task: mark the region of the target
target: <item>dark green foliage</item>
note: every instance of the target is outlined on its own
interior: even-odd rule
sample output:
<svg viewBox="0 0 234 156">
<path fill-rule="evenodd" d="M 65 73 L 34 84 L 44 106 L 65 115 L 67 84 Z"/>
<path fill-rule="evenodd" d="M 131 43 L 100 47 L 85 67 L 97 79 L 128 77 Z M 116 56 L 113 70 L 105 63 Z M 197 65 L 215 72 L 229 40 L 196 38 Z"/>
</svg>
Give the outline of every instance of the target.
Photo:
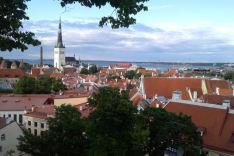
<svg viewBox="0 0 234 156">
<path fill-rule="evenodd" d="M 17 81 L 16 87 L 13 93 L 16 94 L 30 94 L 34 93 L 35 81 L 33 78 L 29 77 L 23 75 L 23 76 L 20 77 L 18 83 Z"/>
<path fill-rule="evenodd" d="M 61 0 L 61 6 L 65 8 L 66 4 L 79 3 L 83 6 L 90 7 L 90 8 L 94 6 L 95 6 L 99 8 L 104 7 L 108 2 L 113 9 L 113 13 L 109 16 L 107 17 L 103 17 L 99 23 L 99 26 L 102 27 L 105 25 L 110 24 L 112 28 L 112 29 L 116 29 L 120 27 L 128 27 L 131 25 L 136 23 L 136 19 L 132 17 L 131 16 L 131 15 L 135 15 L 139 12 L 143 10 L 146 11 L 148 11 L 148 7 L 143 5 L 145 4 L 144 3 L 150 0 L 117 0 L 119 1 L 113 0 L 91 0 L 93 1 L 87 0 Z M 117 16 L 115 17 L 113 17 L 112 14 L 115 15 Z"/>
<path fill-rule="evenodd" d="M 166 148 L 171 147 L 177 149 L 181 147 L 185 150 L 185 154 L 183 155 L 190 156 L 197 156 L 201 155 L 199 153 L 203 143 L 202 138 L 197 130 L 197 129 L 196 125 L 192 122 L 191 117 L 184 115 L 181 112 L 178 116 L 174 113 L 170 113 L 168 112 L 164 109 L 160 108 L 149 107 L 140 112 L 142 113 L 141 114 L 148 117 L 146 121 L 146 125 L 145 129 L 149 129 L 150 133 L 149 138 L 150 136 L 149 144 L 144 148 L 144 152 L 149 154 L 151 156 L 158 155 L 162 155 Z M 181 135 L 182 137 L 184 139 L 181 139 Z"/>
<path fill-rule="evenodd" d="M 61 91 L 66 90 L 67 90 L 67 88 L 65 84 L 64 85 L 61 79 L 57 79 L 59 80 L 55 80 L 53 84 L 53 90 L 57 92 L 60 90 L 63 90 Z"/>
<path fill-rule="evenodd" d="M 135 86 L 130 83 L 127 84 L 127 89 L 126 89 L 128 93 L 132 90 Z"/>
<path fill-rule="evenodd" d="M 214 71 L 213 71 L 208 74 L 211 76 L 216 76 L 216 72 Z"/>
<path fill-rule="evenodd" d="M 13 90 L 11 89 L 4 89 L 0 88 L 0 93 L 13 93 Z"/>
<path fill-rule="evenodd" d="M 231 71 L 227 72 L 225 75 L 224 73 L 224 78 L 227 80 L 232 80 L 234 77 L 234 72 Z"/>
<path fill-rule="evenodd" d="M 96 65 L 93 65 L 93 66 L 89 68 L 89 72 L 90 74 L 94 74 L 97 73 L 97 69 Z"/>
<path fill-rule="evenodd" d="M 133 79 L 136 73 L 136 71 L 132 70 L 127 71 L 124 75 L 124 77 L 129 79 Z"/>
<path fill-rule="evenodd" d="M 47 94 L 51 93 L 51 86 L 50 79 L 49 77 L 45 77 L 43 76 L 41 77 L 37 80 L 35 82 L 35 87 L 34 92 L 37 94 Z"/>
<path fill-rule="evenodd" d="M 0 51 L 11 51 L 14 49 L 21 49 L 22 52 L 27 49 L 28 49 L 27 45 L 30 45 L 37 46 L 41 44 L 38 40 L 33 39 L 34 33 L 26 31 L 20 31 L 21 28 L 23 28 L 22 23 L 23 20 L 29 20 L 29 17 L 26 16 L 26 12 L 25 11 L 27 8 L 26 2 L 31 1 L 29 0 L 1 0 L 0 3 Z"/>
<path fill-rule="evenodd" d="M 85 75 L 89 74 L 89 73 L 88 69 L 84 68 L 82 68 L 80 72 L 80 74 L 85 74 Z"/>
<path fill-rule="evenodd" d="M 135 156 L 142 155 L 142 149 L 146 144 L 148 136 L 149 135 L 148 130 L 143 130 L 144 122 L 145 118 L 141 115 L 137 114 L 138 112 L 137 107 L 132 105 L 132 103 L 129 99 L 128 93 L 124 90 L 120 92 L 119 88 L 107 87 L 99 88 L 99 94 L 93 94 L 88 100 L 89 105 L 91 109 L 95 108 L 90 114 L 88 118 L 88 122 L 86 130 L 87 135 L 91 142 L 91 149 L 89 149 L 89 155 L 94 156 L 123 156 L 130 155 Z"/>
<path fill-rule="evenodd" d="M 44 132 L 42 136 L 34 136 L 24 131 L 24 135 L 18 138 L 19 144 L 17 147 L 21 154 L 26 154 L 34 156 L 56 156 L 54 155 L 61 156 L 77 156 L 75 155 L 83 156 L 87 156 L 87 150 L 89 142 L 87 138 L 83 132 L 85 132 L 85 120 L 81 118 L 81 113 L 77 109 L 77 108 L 70 105 L 64 106 L 66 105 L 61 105 L 60 107 L 56 108 L 55 117 L 48 120 L 49 130 Z"/>
<path fill-rule="evenodd" d="M 146 73 L 145 72 L 144 77 L 151 77 L 151 74 L 150 73 Z"/>
<path fill-rule="evenodd" d="M 109 74 L 107 77 L 108 80 L 113 79 L 121 79 L 119 76 L 115 75 Z"/>
</svg>

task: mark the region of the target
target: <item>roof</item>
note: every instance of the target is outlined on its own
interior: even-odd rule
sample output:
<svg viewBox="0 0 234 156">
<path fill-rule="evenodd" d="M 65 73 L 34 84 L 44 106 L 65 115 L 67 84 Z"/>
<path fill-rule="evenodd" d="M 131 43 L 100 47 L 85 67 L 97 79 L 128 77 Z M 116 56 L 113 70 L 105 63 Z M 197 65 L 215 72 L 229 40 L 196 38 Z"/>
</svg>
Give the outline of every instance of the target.
<svg viewBox="0 0 234 156">
<path fill-rule="evenodd" d="M 194 91 L 198 92 L 197 93 L 197 97 L 201 97 L 203 94 L 201 87 L 197 87 L 199 88 L 190 88 L 190 89 L 192 96 L 194 95 Z"/>
<path fill-rule="evenodd" d="M 145 91 L 147 98 L 151 98 L 156 94 L 159 96 L 163 96 L 167 98 L 172 98 L 172 92 L 177 90 L 182 91 L 182 99 L 185 100 L 191 100 L 189 95 L 187 91 L 186 92 L 186 87 L 194 88 L 198 88 L 201 87 L 201 80 L 203 79 L 193 78 L 169 78 L 151 77 L 147 77 L 145 78 L 144 79 L 144 83 Z"/>
<path fill-rule="evenodd" d="M 12 120 L 11 120 L 8 125 L 7 123 L 6 125 L 6 122 L 7 118 L 0 117 L 0 129 L 1 129 L 10 124 L 14 122 L 16 121 Z"/>
<path fill-rule="evenodd" d="M 229 86 L 227 81 L 225 80 L 207 80 L 206 78 L 206 82 L 207 88 L 209 93 L 211 93 L 215 92 L 217 87 L 221 89 L 229 89 Z"/>
<path fill-rule="evenodd" d="M 139 95 L 138 95 L 131 101 L 133 102 L 133 106 L 139 105 L 138 104 L 139 102 L 143 100 L 143 98 Z"/>
<path fill-rule="evenodd" d="M 37 96 L 33 97 L 31 95 L 31 97 L 13 96 L 14 97 L 8 96 L 3 96 L 1 97 L 0 106 L 0 111 L 24 111 L 26 106 L 26 110 L 31 110 L 32 105 L 41 106 L 48 100 L 48 97 L 41 96 L 35 97 Z"/>
<path fill-rule="evenodd" d="M 53 74 L 49 77 L 64 77 L 65 75 L 61 73 L 56 73 L 54 74 Z"/>
<path fill-rule="evenodd" d="M 19 67 L 23 67 L 24 65 L 23 59 L 22 58 L 19 66 Z"/>
<path fill-rule="evenodd" d="M 33 112 L 31 112 L 23 115 L 25 116 L 34 117 L 34 118 L 47 119 L 47 115 L 53 115 L 55 114 L 54 109 L 57 107 L 54 105 L 44 105 L 41 107 L 35 107 Z"/>
<path fill-rule="evenodd" d="M 192 77 L 196 74 L 192 73 L 187 73 L 183 76 L 186 77 Z"/>
<path fill-rule="evenodd" d="M 16 65 L 15 61 L 10 65 L 13 66 L 17 67 L 17 63 Z"/>
<path fill-rule="evenodd" d="M 169 76 L 175 76 L 173 75 L 178 76 L 181 75 L 175 71 L 177 70 L 170 70 L 165 74 Z"/>
<path fill-rule="evenodd" d="M 138 69 L 138 72 L 142 74 L 149 73 L 154 76 L 158 75 L 157 74 L 157 72 L 153 70 L 148 70 L 142 69 Z"/>
<path fill-rule="evenodd" d="M 130 99 L 138 92 L 137 88 L 133 88 L 129 93 L 129 99 Z"/>
<path fill-rule="evenodd" d="M 219 89 L 219 95 L 233 95 L 234 91 L 233 89 Z"/>
<path fill-rule="evenodd" d="M 164 106 L 161 102 L 156 99 L 150 104 L 149 108 L 150 107 L 157 107 L 157 104 L 159 104 L 159 107 L 163 107 Z"/>
<path fill-rule="evenodd" d="M 55 73 L 53 72 L 56 71 L 56 68 L 52 67 L 52 68 L 47 69 L 46 73 L 43 75 L 48 76 L 50 76 Z"/>
<path fill-rule="evenodd" d="M 76 72 L 76 68 L 75 67 L 67 68 L 65 67 L 63 68 L 66 74 L 71 72 L 72 73 Z"/>
<path fill-rule="evenodd" d="M 7 65 L 4 59 L 1 64 L 2 67 L 7 67 Z"/>
<path fill-rule="evenodd" d="M 188 116 L 192 116 L 192 122 L 194 122 L 197 127 L 202 127 L 206 128 L 206 129 L 203 135 L 203 141 L 204 145 L 203 146 L 210 149 L 214 149 L 217 151 L 219 151 L 227 153 L 234 155 L 234 144 L 230 142 L 230 138 L 231 136 L 234 131 L 233 123 L 234 119 L 234 114 L 228 113 L 227 109 L 213 108 L 215 107 L 208 107 L 197 104 L 197 105 L 181 103 L 177 102 L 169 102 L 166 107 L 165 107 L 167 111 L 172 112 L 178 113 L 181 112 L 188 115 Z"/>
<path fill-rule="evenodd" d="M 9 78 L 14 78 L 19 77 L 23 75 L 25 75 L 21 69 L 0 69 L 0 78 L 5 78 L 7 76 Z"/>
<path fill-rule="evenodd" d="M 77 108 L 79 109 L 77 110 L 81 113 L 81 117 L 88 117 L 90 112 L 89 105 L 88 107 L 87 103 L 88 102 L 82 103 L 74 106 Z M 81 107 L 79 106 L 82 106 L 82 110 L 80 110 Z"/>
<path fill-rule="evenodd" d="M 76 61 L 75 57 L 67 57 L 65 58 L 66 62 L 76 62 Z"/>
<path fill-rule="evenodd" d="M 203 96 L 203 102 L 206 103 L 210 103 L 222 105 L 223 101 L 226 100 L 230 100 L 231 108 L 234 108 L 234 97 L 232 96 L 224 96 L 213 94 L 206 94 L 204 95 Z"/>
</svg>

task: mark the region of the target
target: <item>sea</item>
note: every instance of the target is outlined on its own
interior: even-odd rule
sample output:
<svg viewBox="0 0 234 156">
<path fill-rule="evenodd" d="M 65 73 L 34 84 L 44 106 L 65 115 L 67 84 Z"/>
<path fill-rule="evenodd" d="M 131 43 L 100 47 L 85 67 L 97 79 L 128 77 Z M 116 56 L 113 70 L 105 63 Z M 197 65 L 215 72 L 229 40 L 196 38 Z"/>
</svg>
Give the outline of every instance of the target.
<svg viewBox="0 0 234 156">
<path fill-rule="evenodd" d="M 132 63 L 136 64 L 140 67 L 149 68 L 158 68 L 158 67 L 162 69 L 170 69 L 174 67 L 171 65 L 168 65 L 164 63 L 158 65 L 158 63 L 156 62 L 129 62 L 123 61 L 126 63 Z M 88 60 L 81 60 L 82 63 L 87 63 L 96 65 L 100 67 L 107 67 L 111 64 L 116 64 L 122 62 L 120 61 L 106 61 Z M 207 68 L 214 69 L 217 67 L 213 66 L 193 66 L 185 65 L 187 66 L 179 65 L 174 65 L 174 66 L 175 69 L 180 68 Z M 40 63 L 40 59 L 24 59 L 23 61 L 26 63 L 33 65 L 36 65 Z M 54 65 L 54 60 L 52 59 L 43 59 L 43 64 L 47 64 Z M 21 59 L 8 59 L 11 61 L 18 60 L 16 61 L 21 61 Z"/>
</svg>

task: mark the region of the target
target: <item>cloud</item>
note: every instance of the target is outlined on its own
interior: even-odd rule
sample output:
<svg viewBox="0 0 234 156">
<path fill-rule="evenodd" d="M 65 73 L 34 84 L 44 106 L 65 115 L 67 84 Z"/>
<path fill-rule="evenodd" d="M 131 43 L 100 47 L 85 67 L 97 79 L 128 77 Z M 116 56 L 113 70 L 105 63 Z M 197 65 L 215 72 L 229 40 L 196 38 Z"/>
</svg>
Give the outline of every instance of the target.
<svg viewBox="0 0 234 156">
<path fill-rule="evenodd" d="M 154 9 L 164 9 L 173 7 L 173 5 L 166 5 L 164 6 L 159 6 L 149 7 L 147 8 L 151 10 Z"/>
<path fill-rule="evenodd" d="M 193 60 L 213 60 L 221 61 L 218 59 L 225 59 L 224 54 L 227 55 L 227 60 L 233 60 L 231 56 L 234 51 L 234 46 L 233 42 L 234 36 L 226 30 L 209 27 L 195 26 L 197 27 L 176 27 L 174 30 L 170 24 L 171 29 L 164 29 L 164 27 L 152 27 L 139 23 L 128 28 L 123 28 L 114 30 L 107 26 L 103 28 L 98 27 L 98 23 L 90 22 L 75 21 L 71 22 L 67 21 L 63 21 L 62 24 L 63 42 L 65 43 L 67 56 L 73 56 L 74 53 L 82 59 L 111 60 L 134 61 L 155 61 L 159 59 L 163 61 L 171 61 L 175 59 L 179 61 L 187 60 L 188 57 L 193 57 Z M 44 54 L 44 58 L 53 59 L 53 48 L 57 41 L 58 25 L 58 20 L 54 21 L 45 20 L 41 21 L 24 21 L 24 29 L 30 31 L 35 32 L 36 36 L 42 43 Z M 1 53 L 3 57 L 10 58 L 20 58 L 35 59 L 39 58 L 40 47 L 29 46 L 29 49 L 23 53 L 19 53 L 19 51 L 15 50 L 11 53 Z"/>
</svg>

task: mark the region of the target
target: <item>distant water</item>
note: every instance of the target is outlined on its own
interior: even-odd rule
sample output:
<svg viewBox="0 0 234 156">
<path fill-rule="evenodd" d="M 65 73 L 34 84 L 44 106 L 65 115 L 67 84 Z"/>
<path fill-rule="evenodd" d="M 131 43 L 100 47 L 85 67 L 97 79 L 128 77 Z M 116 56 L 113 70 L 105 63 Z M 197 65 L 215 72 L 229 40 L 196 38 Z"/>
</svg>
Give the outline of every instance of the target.
<svg viewBox="0 0 234 156">
<path fill-rule="evenodd" d="M 81 60 L 82 63 L 96 64 L 95 65 L 103 67 L 104 66 L 109 66 L 111 64 L 116 64 L 120 62 L 114 61 L 99 61 L 85 60 Z M 130 62 L 128 63 L 133 63 L 138 65 L 139 66 L 147 68 L 158 68 L 158 64 L 154 63 L 149 63 L 145 62 L 145 63 L 140 62 L 142 63 L 136 62 Z M 23 61 L 26 63 L 28 63 L 32 65 L 36 65 L 40 63 L 40 60 L 38 59 L 24 59 Z M 54 60 L 52 59 L 44 59 L 43 62 L 43 64 L 47 64 L 54 65 Z M 160 64 L 159 67 L 159 68 L 164 69 L 169 69 L 173 67 L 170 64 L 169 66 L 164 64 Z M 209 66 L 194 66 L 193 68 L 210 68 L 214 69 L 217 67 Z M 175 65 L 174 68 L 181 68 L 184 66 Z M 8 60 L 12 61 L 16 60 L 21 61 L 21 59 L 10 59 Z M 186 66 L 186 68 L 191 68 L 193 67 L 191 66 Z"/>
</svg>

